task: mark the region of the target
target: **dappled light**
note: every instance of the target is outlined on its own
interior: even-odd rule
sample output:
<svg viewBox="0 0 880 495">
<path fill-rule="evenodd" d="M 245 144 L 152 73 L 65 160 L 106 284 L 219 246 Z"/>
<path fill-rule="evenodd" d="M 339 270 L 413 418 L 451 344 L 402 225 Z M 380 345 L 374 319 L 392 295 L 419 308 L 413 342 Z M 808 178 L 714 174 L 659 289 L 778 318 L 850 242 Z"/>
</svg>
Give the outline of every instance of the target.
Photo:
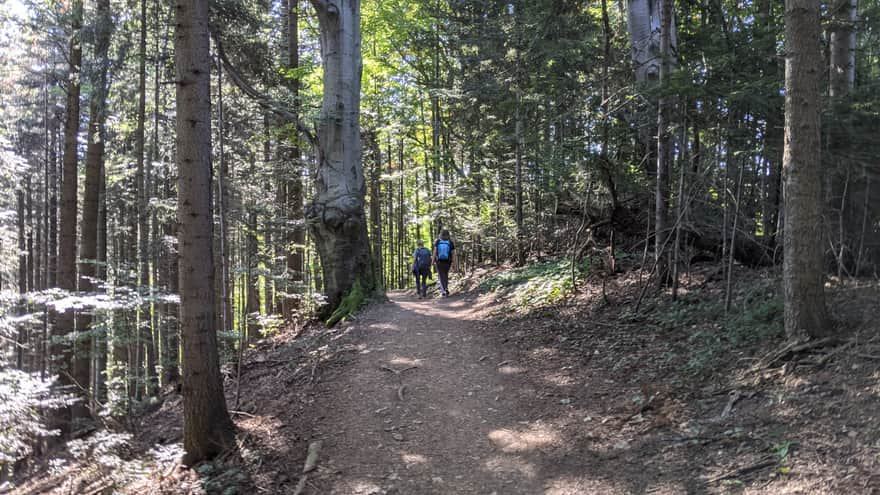
<svg viewBox="0 0 880 495">
<path fill-rule="evenodd" d="M 484 462 L 483 468 L 499 478 L 518 477 L 522 477 L 530 479 L 534 479 L 538 476 L 539 472 L 536 466 L 531 463 L 515 457 L 505 456 L 494 456 Z"/>
<path fill-rule="evenodd" d="M 0 0 L 0 495 L 679 495 L 880 494 L 880 77 L 880 0 L 711 0 L 504 0 Z"/>
<path fill-rule="evenodd" d="M 401 458 L 405 465 L 408 467 L 424 465 L 428 464 L 428 459 L 424 455 L 412 453 L 402 453 Z"/>
<path fill-rule="evenodd" d="M 489 439 L 504 452 L 526 452 L 551 447 L 558 447 L 562 446 L 562 439 L 557 431 L 554 429 L 542 424 L 530 425 L 519 430 L 502 429 L 493 431 L 488 434 Z"/>
</svg>

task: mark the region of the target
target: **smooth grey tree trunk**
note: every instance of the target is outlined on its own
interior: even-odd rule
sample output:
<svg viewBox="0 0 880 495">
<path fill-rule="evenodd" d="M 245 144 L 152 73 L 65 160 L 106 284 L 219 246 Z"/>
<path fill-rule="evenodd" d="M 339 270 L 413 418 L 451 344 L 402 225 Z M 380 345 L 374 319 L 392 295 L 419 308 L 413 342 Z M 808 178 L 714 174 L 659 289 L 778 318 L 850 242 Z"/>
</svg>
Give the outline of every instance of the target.
<svg viewBox="0 0 880 495">
<path fill-rule="evenodd" d="M 832 98 L 844 96 L 853 88 L 855 80 L 855 57 L 856 41 L 855 26 L 857 19 L 857 0 L 835 0 L 832 4 L 829 53 L 830 57 L 830 76 L 829 93 Z"/>
<path fill-rule="evenodd" d="M 785 16 L 786 54 L 785 87 L 785 142 L 783 162 L 784 188 L 784 246 L 783 277 L 786 333 L 790 338 L 823 337 L 831 334 L 825 308 L 823 282 L 824 278 L 822 228 L 822 208 L 823 202 L 820 136 L 820 81 L 823 75 L 820 42 L 820 0 L 787 0 Z"/>
<path fill-rule="evenodd" d="M 307 220 L 320 257 L 323 271 L 324 292 L 327 304 L 321 312 L 321 316 L 326 317 L 335 310 L 345 295 L 358 283 L 363 291 L 373 291 L 374 285 L 369 268 L 369 246 L 364 208 L 365 182 L 361 160 L 359 116 L 361 77 L 360 0 L 310 0 L 318 13 L 323 72 L 323 102 L 317 132 L 315 194 L 306 214 Z"/>
<path fill-rule="evenodd" d="M 666 286 L 671 269 L 671 258 L 667 252 L 667 240 L 670 234 L 669 215 L 670 174 L 673 152 L 672 148 L 671 117 L 672 97 L 664 94 L 658 103 L 657 138 L 657 160 L 655 190 L 655 260 L 657 264 L 658 282 L 661 287 Z M 659 84 L 667 84 L 673 67 L 673 45 L 672 0 L 661 0 L 660 21 Z"/>
<path fill-rule="evenodd" d="M 228 414 L 219 367 L 215 325 L 214 259 L 211 253 L 213 236 L 212 193 L 209 32 L 208 27 L 208 0 L 179 0 L 176 4 L 175 61 L 177 76 L 177 137 L 178 195 L 180 310 L 180 318 L 183 360 L 182 386 L 184 426 L 184 463 L 190 464 L 213 457 L 233 444 L 234 426 Z"/>
</svg>

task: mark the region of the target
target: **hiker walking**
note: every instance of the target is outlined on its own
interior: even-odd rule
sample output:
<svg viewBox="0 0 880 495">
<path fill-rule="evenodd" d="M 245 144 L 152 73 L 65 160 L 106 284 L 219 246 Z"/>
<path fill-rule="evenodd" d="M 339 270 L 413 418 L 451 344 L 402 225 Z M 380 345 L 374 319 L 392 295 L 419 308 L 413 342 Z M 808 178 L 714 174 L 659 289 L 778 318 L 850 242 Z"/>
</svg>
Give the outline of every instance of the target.
<svg viewBox="0 0 880 495">
<path fill-rule="evenodd" d="M 427 279 L 432 277 L 432 271 L 431 267 L 432 255 L 431 251 L 425 247 L 424 242 L 420 239 L 417 244 L 418 246 L 413 255 L 413 265 L 412 272 L 416 279 L 418 298 L 421 299 L 427 297 Z"/>
<path fill-rule="evenodd" d="M 437 268 L 440 283 L 441 295 L 444 297 L 448 296 L 448 275 L 454 260 L 454 251 L 455 247 L 452 241 L 448 230 L 443 230 L 440 235 L 440 238 L 434 242 L 433 253 L 433 261 Z"/>
</svg>

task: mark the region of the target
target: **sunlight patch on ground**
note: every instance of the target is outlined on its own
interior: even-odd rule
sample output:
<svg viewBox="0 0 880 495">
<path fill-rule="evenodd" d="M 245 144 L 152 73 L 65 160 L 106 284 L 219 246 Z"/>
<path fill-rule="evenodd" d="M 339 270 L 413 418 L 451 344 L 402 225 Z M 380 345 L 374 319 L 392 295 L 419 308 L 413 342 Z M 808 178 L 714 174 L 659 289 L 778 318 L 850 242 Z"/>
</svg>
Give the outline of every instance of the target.
<svg viewBox="0 0 880 495">
<path fill-rule="evenodd" d="M 521 452 L 532 451 L 539 448 L 561 444 L 561 439 L 558 433 L 545 425 L 531 425 L 527 429 L 520 431 L 505 429 L 494 430 L 488 434 L 489 439 L 504 452 Z"/>
<path fill-rule="evenodd" d="M 507 365 L 503 365 L 498 368 L 498 372 L 502 374 L 509 375 L 525 373 L 527 371 L 527 368 L 515 366 Z"/>
<path fill-rule="evenodd" d="M 404 452 L 400 454 L 403 461 L 408 468 L 417 465 L 423 465 L 427 464 L 428 460 L 424 455 Z"/>
<path fill-rule="evenodd" d="M 394 356 L 393 358 L 389 360 L 389 364 L 400 366 L 421 366 L 423 360 L 403 357 L 398 356 Z"/>
<path fill-rule="evenodd" d="M 532 357 L 536 359 L 541 359 L 553 357 L 558 355 L 558 350 L 550 347 L 543 346 L 531 350 L 528 354 Z"/>
<path fill-rule="evenodd" d="M 377 495 L 385 492 L 380 486 L 372 482 L 368 481 L 352 480 L 353 481 L 344 482 L 335 486 L 331 492 L 335 494 L 356 495 Z"/>
<path fill-rule="evenodd" d="M 576 384 L 576 381 L 571 377 L 564 374 L 558 373 L 544 376 L 543 380 L 549 384 L 557 386 L 572 386 Z"/>
<path fill-rule="evenodd" d="M 505 478 L 513 474 L 517 474 L 529 479 L 534 479 L 537 475 L 537 470 L 533 464 L 524 461 L 518 458 L 513 458 L 496 456 L 485 461 L 484 468 L 488 471 L 500 477 Z"/>
<path fill-rule="evenodd" d="M 387 330 L 396 331 L 400 329 L 397 325 L 390 323 L 374 323 L 368 328 L 375 330 Z"/>
<path fill-rule="evenodd" d="M 568 477 L 549 482 L 546 486 L 543 495 L 559 495 L 594 494 L 613 495 L 611 494 L 633 493 L 633 491 L 625 489 L 605 480 L 590 479 L 586 477 Z M 670 493 L 684 493 L 684 490 L 675 490 Z M 660 493 L 666 493 L 662 489 Z"/>
</svg>

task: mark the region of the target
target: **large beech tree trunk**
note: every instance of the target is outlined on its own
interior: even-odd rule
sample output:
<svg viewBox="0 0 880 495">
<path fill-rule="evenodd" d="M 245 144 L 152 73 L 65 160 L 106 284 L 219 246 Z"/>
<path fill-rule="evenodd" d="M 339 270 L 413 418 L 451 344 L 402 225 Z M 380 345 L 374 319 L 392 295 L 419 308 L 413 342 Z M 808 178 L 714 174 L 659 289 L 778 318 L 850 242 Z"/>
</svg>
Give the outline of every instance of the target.
<svg viewBox="0 0 880 495">
<path fill-rule="evenodd" d="M 234 426 L 228 414 L 219 367 L 215 321 L 214 269 L 212 251 L 213 236 L 210 91 L 210 68 L 208 22 L 208 0 L 178 0 L 176 6 L 175 61 L 177 76 L 177 132 L 178 198 L 180 306 L 180 317 L 183 360 L 182 388 L 183 400 L 185 464 L 190 464 L 213 457 L 231 445 L 234 437 Z"/>
<path fill-rule="evenodd" d="M 374 285 L 369 268 L 369 245 L 364 211 L 365 183 L 361 160 L 359 113 L 361 78 L 362 69 L 359 0 L 310 0 L 317 11 L 320 25 L 324 94 L 320 120 L 317 131 L 315 194 L 307 212 L 307 219 L 321 260 L 327 303 L 321 316 L 328 317 L 358 280 L 363 290 L 372 290 Z"/>
<path fill-rule="evenodd" d="M 785 215 L 783 277 L 786 333 L 790 338 L 822 337 L 830 334 L 824 301 L 823 280 L 822 206 L 823 202 L 820 137 L 820 80 L 823 74 L 820 42 L 820 0 L 787 0 L 785 19 L 786 48 L 785 95 L 785 142 L 783 163 Z"/>
</svg>

